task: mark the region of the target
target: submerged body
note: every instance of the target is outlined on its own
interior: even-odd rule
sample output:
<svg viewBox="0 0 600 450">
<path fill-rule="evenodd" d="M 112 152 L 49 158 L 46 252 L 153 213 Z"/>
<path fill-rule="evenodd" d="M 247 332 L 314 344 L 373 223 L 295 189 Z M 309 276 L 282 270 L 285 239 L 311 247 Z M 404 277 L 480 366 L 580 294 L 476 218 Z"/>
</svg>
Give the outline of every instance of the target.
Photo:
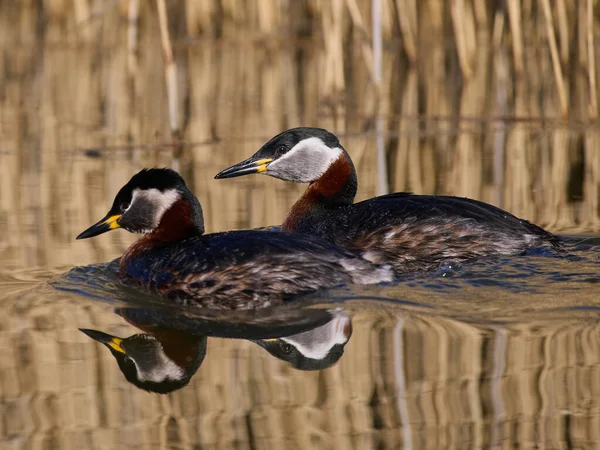
<svg viewBox="0 0 600 450">
<path fill-rule="evenodd" d="M 143 233 L 143 237 L 131 245 L 120 260 L 120 274 L 125 281 L 136 284 L 181 303 L 213 308 L 246 309 L 265 307 L 284 301 L 293 296 L 350 283 L 374 283 L 391 280 L 390 268 L 373 264 L 360 254 L 311 237 L 293 233 L 249 230 L 204 235 L 202 211 L 199 202 L 176 172 L 166 169 L 149 169 L 137 174 L 120 190 L 107 216 L 79 235 L 78 239 L 91 237 L 116 228 Z"/>
<path fill-rule="evenodd" d="M 353 204 L 357 189 L 356 171 L 350 157 L 333 134 L 318 128 L 298 128 L 289 130 L 273 138 L 252 157 L 219 173 L 215 178 L 225 178 L 261 172 L 284 180 L 309 183 L 307 190 L 291 209 L 281 227 L 282 231 L 290 231 L 314 235 L 346 248 L 374 251 L 376 261 L 390 263 L 397 273 L 434 270 L 444 261 L 469 262 L 485 256 L 519 254 L 530 247 L 558 247 L 561 239 L 540 227 L 489 204 L 471 199 L 448 196 L 431 196 L 400 193 L 377 197 Z"/>
</svg>

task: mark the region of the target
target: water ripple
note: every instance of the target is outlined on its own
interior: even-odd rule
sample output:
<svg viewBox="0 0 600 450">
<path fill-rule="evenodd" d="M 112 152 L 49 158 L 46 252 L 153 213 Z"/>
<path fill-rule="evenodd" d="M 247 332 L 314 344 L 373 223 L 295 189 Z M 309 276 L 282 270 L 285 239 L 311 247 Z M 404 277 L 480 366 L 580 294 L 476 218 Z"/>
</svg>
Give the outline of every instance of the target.
<svg viewBox="0 0 600 450">
<path fill-rule="evenodd" d="M 376 286 L 346 286 L 305 297 L 293 304 L 303 305 L 314 304 L 336 306 L 345 303 L 360 304 L 362 308 L 378 303 L 393 305 L 398 308 L 418 309 L 465 318 L 478 318 L 483 321 L 525 320 L 539 314 L 565 314 L 585 311 L 593 315 L 600 310 L 600 239 L 596 238 L 569 239 L 565 250 L 531 249 L 521 256 L 487 258 L 471 264 L 443 263 L 435 273 L 405 275 L 395 282 Z M 118 260 L 107 263 L 74 268 L 51 282 L 52 286 L 58 290 L 97 300 L 140 305 L 166 305 L 163 298 L 122 284 L 118 278 Z"/>
</svg>

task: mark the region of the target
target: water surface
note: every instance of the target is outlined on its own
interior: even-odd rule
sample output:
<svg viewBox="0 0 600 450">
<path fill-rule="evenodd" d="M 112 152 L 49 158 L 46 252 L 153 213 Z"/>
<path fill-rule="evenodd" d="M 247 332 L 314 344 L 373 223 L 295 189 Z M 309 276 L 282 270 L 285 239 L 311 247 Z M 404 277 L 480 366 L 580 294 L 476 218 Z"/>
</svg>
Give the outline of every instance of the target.
<svg viewBox="0 0 600 450">
<path fill-rule="evenodd" d="M 575 237 L 564 253 L 540 251 L 517 257 L 491 259 L 460 267 L 443 267 L 435 274 L 409 276 L 392 285 L 364 288 L 341 288 L 260 313 L 193 310 L 170 307 L 120 289 L 113 276 L 114 269 L 104 264 L 62 272 L 58 270 L 15 270 L 2 272 L 2 313 L 0 337 L 4 444 L 32 446 L 38 441 L 51 448 L 119 448 L 123 446 L 227 447 L 260 448 L 271 446 L 356 448 L 385 447 L 483 448 L 575 445 L 589 446 L 598 441 L 599 399 L 596 382 L 600 365 L 599 239 Z M 77 328 L 92 329 L 124 338 L 140 333 L 180 335 L 181 348 L 202 342 L 204 353 L 188 385 L 165 396 L 141 390 L 126 381 L 109 350 L 82 333 Z"/>
</svg>

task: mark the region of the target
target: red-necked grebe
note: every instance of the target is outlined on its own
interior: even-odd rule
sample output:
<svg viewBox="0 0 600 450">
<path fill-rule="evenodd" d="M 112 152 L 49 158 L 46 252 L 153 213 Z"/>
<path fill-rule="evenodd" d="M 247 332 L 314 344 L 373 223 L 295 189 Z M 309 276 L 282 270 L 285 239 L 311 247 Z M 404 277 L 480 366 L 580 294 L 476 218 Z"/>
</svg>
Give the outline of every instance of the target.
<svg viewBox="0 0 600 450">
<path fill-rule="evenodd" d="M 353 203 L 357 190 L 357 178 L 355 168 L 348 154 L 334 134 L 320 128 L 293 128 L 273 137 L 255 155 L 217 174 L 215 178 L 229 178 L 255 173 L 262 173 L 284 180 L 310 184 L 307 189 L 291 209 L 281 227 L 281 231 L 291 231 L 317 236 L 343 247 L 376 251 L 399 272 L 411 272 L 437 269 L 442 261 L 468 262 L 484 256 L 520 254 L 529 247 L 559 247 L 560 238 L 531 223 L 487 203 L 466 198 L 398 193 L 377 197 L 357 203 Z"/>
<path fill-rule="evenodd" d="M 104 218 L 80 234 L 77 239 L 89 238 L 119 228 L 145 235 L 131 245 L 120 260 L 120 274 L 124 279 L 135 282 L 157 293 L 186 304 L 191 303 L 205 307 L 239 309 L 251 309 L 279 303 L 293 296 L 350 283 L 375 283 L 392 279 L 389 267 L 373 265 L 358 252 L 349 251 L 317 238 L 294 233 L 245 230 L 204 235 L 203 213 L 200 204 L 178 173 L 169 169 L 146 169 L 136 174 L 118 193 L 110 210 Z M 373 251 L 364 257 L 373 257 Z"/>
</svg>

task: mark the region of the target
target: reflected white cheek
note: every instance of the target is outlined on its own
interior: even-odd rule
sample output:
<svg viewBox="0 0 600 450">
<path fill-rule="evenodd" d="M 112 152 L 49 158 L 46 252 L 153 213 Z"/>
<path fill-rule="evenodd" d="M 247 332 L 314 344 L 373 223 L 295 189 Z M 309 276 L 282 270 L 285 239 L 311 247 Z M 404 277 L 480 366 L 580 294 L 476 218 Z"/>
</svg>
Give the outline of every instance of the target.
<svg viewBox="0 0 600 450">
<path fill-rule="evenodd" d="M 134 359 L 138 375 L 138 379 L 141 381 L 148 381 L 158 383 L 168 380 L 176 381 L 185 378 L 185 371 L 163 353 L 165 352 L 161 349 L 157 353 L 157 359 L 153 366 L 146 370 L 138 365 L 138 364 Z"/>
<path fill-rule="evenodd" d="M 304 356 L 313 359 L 319 360 L 325 358 L 329 353 L 335 344 L 345 344 L 349 338 L 346 333 L 346 328 L 351 321 L 346 315 L 337 315 L 333 320 L 326 324 L 313 330 L 284 338 L 282 340 L 291 344 Z"/>
</svg>

